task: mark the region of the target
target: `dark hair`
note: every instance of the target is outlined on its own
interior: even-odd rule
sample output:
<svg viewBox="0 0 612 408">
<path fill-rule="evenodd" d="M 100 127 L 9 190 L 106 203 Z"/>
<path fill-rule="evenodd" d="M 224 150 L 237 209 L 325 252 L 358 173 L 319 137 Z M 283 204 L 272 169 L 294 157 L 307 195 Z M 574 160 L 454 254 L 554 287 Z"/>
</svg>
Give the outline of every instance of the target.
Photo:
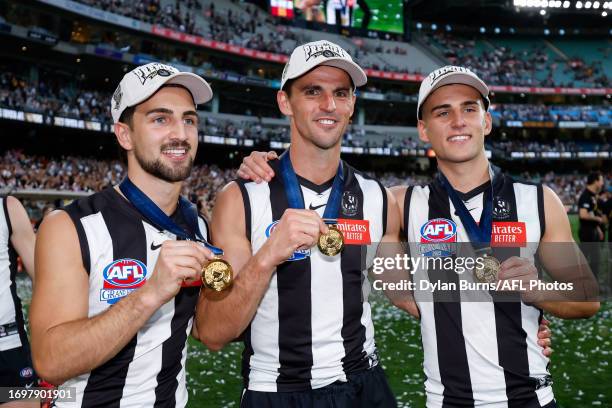
<svg viewBox="0 0 612 408">
<path fill-rule="evenodd" d="M 124 123 L 128 125 L 130 129 L 133 129 L 133 117 L 135 112 L 136 106 L 131 106 L 126 108 L 125 108 L 123 112 L 122 112 L 118 121 L 119 122 Z"/>
<path fill-rule="evenodd" d="M 591 172 L 587 177 L 587 185 L 590 185 L 598 181 L 599 181 L 600 177 L 602 177 L 602 173 L 599 171 L 594 171 L 596 172 Z"/>
<path fill-rule="evenodd" d="M 282 89 L 287 95 L 289 98 L 291 95 L 291 88 L 296 79 L 290 79 L 286 81 Z"/>
</svg>

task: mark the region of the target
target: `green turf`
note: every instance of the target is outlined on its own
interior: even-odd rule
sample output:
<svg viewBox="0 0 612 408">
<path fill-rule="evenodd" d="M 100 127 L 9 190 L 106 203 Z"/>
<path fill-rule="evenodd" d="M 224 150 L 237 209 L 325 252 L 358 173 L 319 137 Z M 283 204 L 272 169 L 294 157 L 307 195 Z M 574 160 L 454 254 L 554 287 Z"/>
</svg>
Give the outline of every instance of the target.
<svg viewBox="0 0 612 408">
<path fill-rule="evenodd" d="M 612 406 L 612 385 L 611 354 L 612 305 L 604 303 L 599 313 L 591 319 L 572 321 L 550 318 L 554 339 L 554 352 L 551 364 L 555 394 L 560 407 Z M 373 315 L 376 331 L 376 339 L 382 363 L 400 407 L 423 407 L 425 400 L 424 393 L 420 329 L 416 321 L 388 304 L 384 299 L 375 298 L 372 303 Z M 218 353 L 211 353 L 192 340 L 188 363 L 188 385 L 190 396 L 189 407 L 237 407 L 240 393 L 240 355 L 242 347 L 235 343 Z"/>
<path fill-rule="evenodd" d="M 371 11 L 371 17 L 368 29 L 388 32 L 403 33 L 403 7 L 402 0 L 383 1 L 379 0 L 366 0 L 367 3 Z M 363 19 L 363 11 L 359 7 L 355 12 L 353 27 L 360 27 Z"/>
</svg>

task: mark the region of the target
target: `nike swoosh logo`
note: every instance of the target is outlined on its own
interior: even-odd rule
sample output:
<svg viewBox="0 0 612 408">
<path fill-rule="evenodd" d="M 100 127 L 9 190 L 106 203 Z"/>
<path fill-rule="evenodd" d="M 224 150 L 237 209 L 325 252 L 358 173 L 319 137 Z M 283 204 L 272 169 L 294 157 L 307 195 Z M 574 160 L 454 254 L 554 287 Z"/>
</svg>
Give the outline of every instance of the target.
<svg viewBox="0 0 612 408">
<path fill-rule="evenodd" d="M 323 204 L 318 206 L 312 206 L 312 204 L 310 204 L 309 207 L 310 210 L 315 210 L 319 208 L 323 207 L 327 204 Z"/>
<path fill-rule="evenodd" d="M 158 249 L 162 246 L 162 244 L 156 245 L 152 242 L 150 248 L 153 252 L 154 251 Z"/>
</svg>

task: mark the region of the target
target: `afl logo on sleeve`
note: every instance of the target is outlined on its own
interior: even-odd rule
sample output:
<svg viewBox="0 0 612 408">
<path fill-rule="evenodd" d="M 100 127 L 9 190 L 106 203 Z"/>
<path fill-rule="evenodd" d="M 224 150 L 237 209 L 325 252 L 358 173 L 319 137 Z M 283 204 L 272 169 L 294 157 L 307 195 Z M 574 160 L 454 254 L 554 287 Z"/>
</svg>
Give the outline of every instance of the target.
<svg viewBox="0 0 612 408">
<path fill-rule="evenodd" d="M 141 286 L 146 282 L 147 274 L 147 270 L 145 264 L 138 260 L 126 258 L 114 261 L 105 267 L 103 271 L 103 288 L 100 292 L 100 301 L 104 301 L 110 304 L 113 304 L 130 293 L 134 290 Z"/>
</svg>

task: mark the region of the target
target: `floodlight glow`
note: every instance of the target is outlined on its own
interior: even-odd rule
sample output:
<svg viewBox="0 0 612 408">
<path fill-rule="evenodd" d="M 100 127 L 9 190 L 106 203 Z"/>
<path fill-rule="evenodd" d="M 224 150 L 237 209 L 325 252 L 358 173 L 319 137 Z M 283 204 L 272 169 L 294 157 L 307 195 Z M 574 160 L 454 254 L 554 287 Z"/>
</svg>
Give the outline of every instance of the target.
<svg viewBox="0 0 612 408">
<path fill-rule="evenodd" d="M 570 1 L 564 1 L 563 4 L 563 8 L 567 8 L 566 9 L 570 7 Z"/>
<path fill-rule="evenodd" d="M 593 4 L 593 8 L 595 9 L 599 9 L 600 5 L 600 2 L 599 1 L 595 1 Z"/>
<path fill-rule="evenodd" d="M 499 29 L 501 28 L 497 27 L 494 29 L 495 34 L 499 34 L 501 30 Z"/>
<path fill-rule="evenodd" d="M 480 33 L 486 33 L 486 31 L 485 27 L 480 27 Z"/>
<path fill-rule="evenodd" d="M 431 25 L 431 29 L 434 30 L 438 29 L 437 28 L 437 23 L 436 25 L 435 23 Z"/>
<path fill-rule="evenodd" d="M 576 7 L 577 9 L 581 9 L 583 6 L 582 2 L 581 1 L 577 1 L 579 2 L 576 2 Z"/>
<path fill-rule="evenodd" d="M 565 31 L 564 29 L 560 29 L 559 31 L 559 35 L 563 35 L 561 36 L 565 35 Z"/>
<path fill-rule="evenodd" d="M 603 16 L 601 17 L 605 17 L 609 14 L 605 11 L 603 11 L 601 15 Z"/>
<path fill-rule="evenodd" d="M 587 1 L 584 5 L 585 9 L 590 9 L 592 4 L 590 1 Z"/>
<path fill-rule="evenodd" d="M 545 14 L 546 16 L 546 10 L 542 9 L 541 11 L 540 9 L 540 15 L 544 16 Z"/>
</svg>

